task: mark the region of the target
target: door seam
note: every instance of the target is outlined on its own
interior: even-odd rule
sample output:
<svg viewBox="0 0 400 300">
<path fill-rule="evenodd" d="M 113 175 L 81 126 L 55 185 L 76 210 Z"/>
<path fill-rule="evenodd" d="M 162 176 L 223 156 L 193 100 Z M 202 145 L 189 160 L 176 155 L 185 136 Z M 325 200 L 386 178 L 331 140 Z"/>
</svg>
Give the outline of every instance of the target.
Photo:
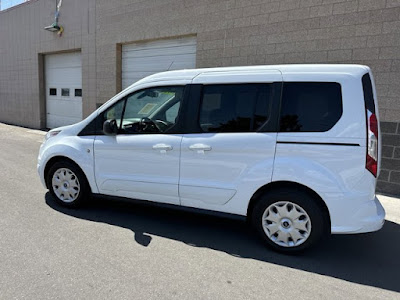
<svg viewBox="0 0 400 300">
<path fill-rule="evenodd" d="M 181 139 L 179 150 L 179 164 L 178 181 L 178 192 L 179 204 L 182 205 L 181 197 L 180 192 L 180 185 L 181 169 L 181 163 L 182 149 L 182 145 L 184 136 L 182 134 Z"/>
</svg>

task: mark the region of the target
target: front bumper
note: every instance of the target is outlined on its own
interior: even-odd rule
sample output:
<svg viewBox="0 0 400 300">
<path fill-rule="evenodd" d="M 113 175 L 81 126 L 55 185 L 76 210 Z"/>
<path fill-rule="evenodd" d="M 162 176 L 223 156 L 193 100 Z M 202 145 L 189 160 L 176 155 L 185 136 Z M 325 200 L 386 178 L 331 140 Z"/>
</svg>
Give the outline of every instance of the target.
<svg viewBox="0 0 400 300">
<path fill-rule="evenodd" d="M 40 163 L 37 164 L 37 170 L 42 184 L 47 190 L 47 188 L 44 177 L 44 167 L 43 169 L 41 165 L 40 164 Z"/>
<path fill-rule="evenodd" d="M 45 182 L 44 173 L 44 169 L 45 165 L 43 161 L 42 156 L 44 144 L 44 142 L 40 147 L 38 159 L 37 166 L 37 171 L 39 175 L 42 185 L 47 189 L 46 183 Z"/>
</svg>

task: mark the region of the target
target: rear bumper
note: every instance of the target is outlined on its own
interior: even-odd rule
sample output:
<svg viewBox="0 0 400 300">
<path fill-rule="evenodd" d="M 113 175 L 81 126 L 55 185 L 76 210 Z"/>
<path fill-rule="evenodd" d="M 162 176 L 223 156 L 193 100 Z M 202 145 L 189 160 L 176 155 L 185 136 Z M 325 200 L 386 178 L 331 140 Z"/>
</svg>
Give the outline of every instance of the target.
<svg viewBox="0 0 400 300">
<path fill-rule="evenodd" d="M 359 209 L 355 212 L 351 219 L 351 225 L 345 226 L 332 226 L 331 230 L 332 234 L 351 234 L 364 233 L 376 231 L 382 228 L 384 224 L 385 218 L 385 210 L 379 201 L 376 196 L 373 201 L 369 201 L 362 204 Z"/>
</svg>

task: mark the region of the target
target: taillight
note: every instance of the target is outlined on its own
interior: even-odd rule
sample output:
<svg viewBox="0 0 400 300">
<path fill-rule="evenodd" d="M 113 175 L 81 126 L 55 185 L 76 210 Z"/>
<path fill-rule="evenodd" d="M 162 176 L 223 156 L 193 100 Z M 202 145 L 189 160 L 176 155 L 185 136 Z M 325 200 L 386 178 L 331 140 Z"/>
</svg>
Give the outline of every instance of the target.
<svg viewBox="0 0 400 300">
<path fill-rule="evenodd" d="M 375 177 L 377 176 L 378 158 L 378 125 L 376 115 L 367 110 L 367 124 L 368 128 L 367 133 L 367 148 L 366 163 L 366 167 Z"/>
</svg>

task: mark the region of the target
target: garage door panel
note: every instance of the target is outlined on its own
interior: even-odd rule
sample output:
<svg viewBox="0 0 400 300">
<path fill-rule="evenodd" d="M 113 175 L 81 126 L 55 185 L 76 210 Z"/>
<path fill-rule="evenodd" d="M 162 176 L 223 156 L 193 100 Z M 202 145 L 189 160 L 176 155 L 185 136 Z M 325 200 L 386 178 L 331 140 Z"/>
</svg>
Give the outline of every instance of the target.
<svg viewBox="0 0 400 300">
<path fill-rule="evenodd" d="M 78 118 L 76 117 L 82 114 L 82 106 L 81 101 L 61 100 L 50 100 L 48 101 L 47 102 L 47 114 L 51 114 L 58 115 L 58 116 L 63 115 L 66 117 L 69 117 Z"/>
<path fill-rule="evenodd" d="M 131 70 L 125 70 L 121 73 L 123 77 L 130 76 L 136 73 L 145 72 L 152 74 L 168 70 L 179 69 L 184 69 L 191 65 L 196 63 L 192 61 L 188 59 L 188 60 L 179 61 L 169 60 L 157 60 L 157 62 L 154 62 L 154 59 L 147 63 L 143 63 L 143 62 L 135 64 L 135 69 Z"/>
<path fill-rule="evenodd" d="M 46 69 L 58 68 L 81 67 L 81 58 L 80 53 L 75 52 L 73 53 L 67 53 L 50 55 L 46 55 Z"/>
<path fill-rule="evenodd" d="M 130 58 L 125 60 L 124 63 L 130 64 L 135 66 L 133 70 L 124 70 L 125 72 L 140 71 L 150 71 L 154 70 L 156 71 L 170 67 L 172 62 L 172 66 L 177 64 L 182 65 L 187 65 L 195 63 L 195 58 L 193 54 L 182 54 L 180 55 L 161 56 L 149 57 L 145 57 L 141 59 L 134 59 Z"/>
<path fill-rule="evenodd" d="M 195 37 L 187 37 L 183 38 L 179 38 L 166 40 L 151 41 L 153 42 L 138 43 L 127 45 L 123 45 L 122 50 L 122 87 L 125 88 L 137 81 L 152 74 L 169 70 L 186 69 L 195 68 L 196 60 L 196 46 L 197 42 Z"/>
<path fill-rule="evenodd" d="M 180 38 L 168 39 L 145 42 L 135 43 L 124 45 L 123 51 L 141 50 L 150 49 L 155 49 L 171 47 L 190 45 L 194 45 L 194 47 L 197 43 L 197 42 L 195 37 L 182 37 Z"/>
<path fill-rule="evenodd" d="M 161 48 L 155 49 L 135 50 L 128 52 L 124 51 L 122 55 L 123 55 L 123 58 L 133 58 L 161 56 L 176 55 L 178 55 L 184 53 L 188 53 L 195 54 L 196 52 L 196 47 L 194 46 L 177 46 L 175 47 Z"/>
<path fill-rule="evenodd" d="M 81 84 L 77 84 L 77 82 L 81 82 L 82 81 L 81 72 L 81 68 L 70 68 L 66 69 L 52 69 L 48 70 L 47 77 L 47 82 L 49 85 L 54 84 L 52 85 L 56 84 L 61 87 L 62 83 L 64 87 L 73 86 L 71 85 L 81 86 Z"/>
<path fill-rule="evenodd" d="M 61 115 L 49 115 L 48 113 L 47 118 L 47 122 L 52 125 L 51 129 L 52 128 L 60 127 L 65 125 L 67 123 L 73 122 L 71 124 L 77 123 L 77 122 L 81 121 L 81 119 L 68 116 L 68 117 Z"/>
<path fill-rule="evenodd" d="M 50 55 L 46 55 L 45 57 L 46 107 L 46 127 L 51 128 L 72 124 L 82 120 L 82 97 L 75 97 L 75 89 L 82 89 L 82 78 L 81 55 L 78 51 L 74 53 L 67 53 Z M 62 89 L 69 89 L 69 95 L 62 96 Z M 56 89 L 55 95 L 50 95 L 50 89 Z"/>
<path fill-rule="evenodd" d="M 123 87 L 127 87 L 131 85 L 133 83 L 147 76 L 154 74 L 154 72 L 139 72 L 136 74 L 132 74 L 134 75 L 129 76 L 129 78 L 122 79 L 122 85 Z"/>
<path fill-rule="evenodd" d="M 132 84 L 132 80 L 139 80 L 147 76 L 151 75 L 155 73 L 164 71 L 168 69 L 171 70 L 178 70 L 187 68 L 189 62 L 179 62 L 177 63 L 169 64 L 168 66 L 164 67 L 163 66 L 165 65 L 160 64 L 161 66 L 156 67 L 158 66 L 151 67 L 151 65 L 147 71 L 138 69 L 140 70 L 135 71 L 127 71 L 122 73 L 122 78 L 124 78 L 123 81 L 127 82 L 131 84 Z"/>
</svg>

